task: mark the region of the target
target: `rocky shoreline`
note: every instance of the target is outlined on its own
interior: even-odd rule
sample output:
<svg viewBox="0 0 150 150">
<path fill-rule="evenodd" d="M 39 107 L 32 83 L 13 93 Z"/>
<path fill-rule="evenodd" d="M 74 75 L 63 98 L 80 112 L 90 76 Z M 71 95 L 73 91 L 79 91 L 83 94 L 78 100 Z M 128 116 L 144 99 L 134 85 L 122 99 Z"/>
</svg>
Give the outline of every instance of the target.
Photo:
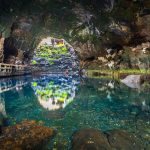
<svg viewBox="0 0 150 150">
<path fill-rule="evenodd" d="M 97 129 L 87 128 L 79 130 L 72 135 L 72 145 L 71 149 L 74 150 L 111 150 L 115 149 L 117 150 L 121 149 L 126 150 L 149 150 L 149 144 L 142 141 L 141 138 L 133 133 L 130 133 L 124 130 L 119 129 L 107 131 L 103 132 Z M 4 128 L 3 133 L 0 138 L 0 149 L 3 150 L 36 150 L 34 149 L 41 150 L 46 150 L 48 147 L 47 143 L 50 143 L 50 140 L 55 137 L 57 133 L 52 129 L 48 127 L 44 127 L 43 125 L 39 125 L 34 121 L 24 121 L 20 123 L 15 125 Z"/>
<path fill-rule="evenodd" d="M 73 145 L 72 149 L 75 150 L 112 150 L 114 149 L 119 150 L 121 149 L 126 150 L 141 150 L 145 148 L 140 139 L 137 138 L 134 134 L 126 132 L 127 131 L 121 130 L 115 130 L 103 132 L 100 131 L 95 129 L 84 129 L 75 133 L 73 137 Z"/>
<path fill-rule="evenodd" d="M 46 145 L 46 141 L 47 141 L 54 136 L 55 132 L 54 130 L 48 127 L 45 127 L 41 125 L 39 125 L 34 121 L 24 121 L 19 124 L 14 125 L 12 126 L 6 127 L 3 129 L 3 133 L 0 138 L 0 150 L 36 150 L 34 149 L 41 150 Z"/>
</svg>

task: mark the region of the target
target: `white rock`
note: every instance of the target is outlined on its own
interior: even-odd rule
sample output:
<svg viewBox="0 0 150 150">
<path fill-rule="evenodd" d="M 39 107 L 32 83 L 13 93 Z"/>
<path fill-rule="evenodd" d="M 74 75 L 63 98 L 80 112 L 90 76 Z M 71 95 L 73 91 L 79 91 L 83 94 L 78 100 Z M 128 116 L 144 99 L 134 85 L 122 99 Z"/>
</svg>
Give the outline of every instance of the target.
<svg viewBox="0 0 150 150">
<path fill-rule="evenodd" d="M 142 75 L 128 75 L 125 79 L 124 79 L 120 81 L 129 87 L 134 88 L 140 88 L 141 76 Z"/>
</svg>

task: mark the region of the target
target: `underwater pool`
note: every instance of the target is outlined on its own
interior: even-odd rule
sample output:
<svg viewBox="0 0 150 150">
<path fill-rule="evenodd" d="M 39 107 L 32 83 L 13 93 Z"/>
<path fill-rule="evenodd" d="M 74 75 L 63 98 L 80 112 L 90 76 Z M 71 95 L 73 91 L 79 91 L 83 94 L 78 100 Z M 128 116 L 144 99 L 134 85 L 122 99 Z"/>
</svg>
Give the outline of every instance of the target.
<svg viewBox="0 0 150 150">
<path fill-rule="evenodd" d="M 133 132 L 140 136 L 145 142 L 148 135 L 150 138 L 150 89 L 148 88 L 133 89 L 115 80 L 106 78 L 96 79 L 82 79 L 69 77 L 46 75 L 32 77 L 31 76 L 25 77 L 19 77 L 3 79 L 0 79 L 0 99 L 4 101 L 6 113 L 9 118 L 11 124 L 15 124 L 23 120 L 27 119 L 32 120 L 36 120 L 46 125 L 56 129 L 57 133 L 54 139 L 51 144 L 51 148 L 63 149 L 67 149 L 70 147 L 71 143 L 72 134 L 76 131 L 82 128 L 94 128 L 99 129 L 103 131 L 114 129 L 124 129 L 128 131 Z"/>
</svg>

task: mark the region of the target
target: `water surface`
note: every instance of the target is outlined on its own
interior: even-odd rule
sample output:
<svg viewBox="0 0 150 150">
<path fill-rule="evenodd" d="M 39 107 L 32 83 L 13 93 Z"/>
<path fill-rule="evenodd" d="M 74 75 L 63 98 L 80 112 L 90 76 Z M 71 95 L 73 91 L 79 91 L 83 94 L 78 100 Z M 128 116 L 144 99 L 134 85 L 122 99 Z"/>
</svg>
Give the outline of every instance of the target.
<svg viewBox="0 0 150 150">
<path fill-rule="evenodd" d="M 33 77 L 29 76 L 27 77 L 0 79 L 0 86 L 1 88 L 0 93 L 1 99 L 3 99 L 5 103 L 5 109 L 8 116 L 11 124 L 15 124 L 22 121 L 26 119 L 31 120 L 36 120 L 46 125 L 54 128 L 57 130 L 57 134 L 51 144 L 51 147 L 56 147 L 62 149 L 66 149 L 70 147 L 71 139 L 73 133 L 78 130 L 84 128 L 95 128 L 99 129 L 103 131 L 114 129 L 124 129 L 128 131 L 138 134 L 146 143 L 148 135 L 150 138 L 150 93 L 148 88 L 134 89 L 130 88 L 123 84 L 118 81 L 113 80 L 104 78 L 100 79 L 82 79 L 70 77 L 57 76 L 45 75 Z"/>
</svg>

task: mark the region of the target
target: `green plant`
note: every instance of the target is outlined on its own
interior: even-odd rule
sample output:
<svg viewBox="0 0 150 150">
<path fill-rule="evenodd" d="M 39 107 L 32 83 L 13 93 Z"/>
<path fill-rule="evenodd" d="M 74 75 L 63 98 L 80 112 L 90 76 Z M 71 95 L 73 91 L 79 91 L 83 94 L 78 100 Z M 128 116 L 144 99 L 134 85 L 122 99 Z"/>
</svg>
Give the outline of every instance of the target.
<svg viewBox="0 0 150 150">
<path fill-rule="evenodd" d="M 35 87 L 38 85 L 37 82 L 32 82 L 32 86 Z"/>
<path fill-rule="evenodd" d="M 32 65 L 36 65 L 37 63 L 37 61 L 36 60 L 32 60 L 31 63 Z"/>
<path fill-rule="evenodd" d="M 61 58 L 61 55 L 67 55 L 68 53 L 68 48 L 67 50 L 66 46 L 58 47 L 59 48 L 54 48 L 50 46 L 46 45 L 42 45 L 37 51 L 36 53 L 36 57 L 39 58 L 45 59 L 45 60 L 49 62 L 50 65 L 54 64 L 55 60 L 57 60 Z M 32 60 L 32 64 L 34 65 L 37 64 L 36 60 Z"/>
</svg>

